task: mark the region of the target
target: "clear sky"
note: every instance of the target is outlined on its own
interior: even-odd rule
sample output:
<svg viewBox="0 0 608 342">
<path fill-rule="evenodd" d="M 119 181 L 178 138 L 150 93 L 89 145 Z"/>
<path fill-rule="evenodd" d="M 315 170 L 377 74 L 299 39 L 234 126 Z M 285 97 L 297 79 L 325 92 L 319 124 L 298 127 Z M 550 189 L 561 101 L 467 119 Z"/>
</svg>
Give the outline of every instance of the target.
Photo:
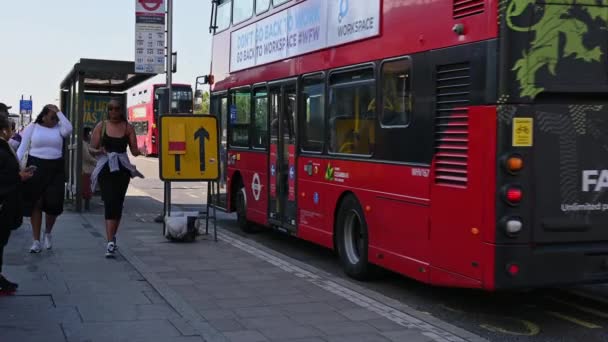
<svg viewBox="0 0 608 342">
<path fill-rule="evenodd" d="M 72 67 L 81 58 L 134 60 L 135 0 L 1 0 L 0 39 L 0 101 L 14 107 L 9 111 L 18 113 L 20 96 L 33 97 L 34 117 L 44 104 L 58 102 L 59 85 Z M 178 52 L 177 72 L 173 77 L 174 82 L 194 84 L 196 76 L 208 74 L 210 70 L 211 36 L 208 29 L 211 4 L 210 0 L 174 0 L 173 50 Z M 166 75 L 155 76 L 153 81 L 164 82 Z"/>
</svg>

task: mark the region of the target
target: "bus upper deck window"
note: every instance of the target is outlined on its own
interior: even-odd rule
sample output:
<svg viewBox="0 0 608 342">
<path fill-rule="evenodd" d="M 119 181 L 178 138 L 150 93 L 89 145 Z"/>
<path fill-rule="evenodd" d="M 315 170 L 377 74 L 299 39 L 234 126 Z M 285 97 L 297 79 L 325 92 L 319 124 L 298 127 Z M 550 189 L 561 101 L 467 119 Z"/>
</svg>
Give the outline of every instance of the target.
<svg viewBox="0 0 608 342">
<path fill-rule="evenodd" d="M 270 5 L 270 0 L 257 0 L 256 3 L 256 14 L 259 14 L 264 12 L 268 10 Z"/>
<path fill-rule="evenodd" d="M 232 19 L 234 24 L 237 24 L 251 18 L 253 12 L 253 8 L 254 4 L 253 0 L 233 0 L 233 10 Z"/>
<path fill-rule="evenodd" d="M 217 29 L 216 33 L 222 31 L 230 26 L 231 16 L 231 12 L 232 6 L 231 1 L 223 1 L 218 5 L 217 10 L 217 23 L 216 21 Z"/>
</svg>

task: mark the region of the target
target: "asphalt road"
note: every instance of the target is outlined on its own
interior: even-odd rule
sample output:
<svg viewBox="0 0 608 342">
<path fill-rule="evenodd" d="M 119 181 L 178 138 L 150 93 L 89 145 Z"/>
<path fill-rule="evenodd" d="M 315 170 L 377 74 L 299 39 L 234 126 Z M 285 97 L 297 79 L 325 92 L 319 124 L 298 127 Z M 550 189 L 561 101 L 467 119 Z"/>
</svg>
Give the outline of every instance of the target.
<svg viewBox="0 0 608 342">
<path fill-rule="evenodd" d="M 474 290 L 432 287 L 390 272 L 384 272 L 376 280 L 358 284 L 399 301 L 407 305 L 494 341 L 608 341 L 608 286 L 600 285 L 555 289 L 538 289 L 527 292 L 490 293 Z M 219 214 L 220 227 L 238 234 L 289 256 L 346 279 L 333 252 L 307 242 L 296 239 L 275 231 L 265 230 L 255 234 L 243 234 L 237 227 L 234 215 Z M 131 198 L 127 204 L 129 213 L 141 216 L 146 223 L 162 209 L 163 184 L 158 178 L 157 159 L 139 158 L 136 165 L 148 178 L 133 180 L 132 187 L 136 194 L 141 194 L 140 198 Z M 201 208 L 207 195 L 204 183 L 173 183 L 172 197 L 173 203 L 181 207 Z M 157 200 L 149 200 L 148 195 Z"/>
</svg>

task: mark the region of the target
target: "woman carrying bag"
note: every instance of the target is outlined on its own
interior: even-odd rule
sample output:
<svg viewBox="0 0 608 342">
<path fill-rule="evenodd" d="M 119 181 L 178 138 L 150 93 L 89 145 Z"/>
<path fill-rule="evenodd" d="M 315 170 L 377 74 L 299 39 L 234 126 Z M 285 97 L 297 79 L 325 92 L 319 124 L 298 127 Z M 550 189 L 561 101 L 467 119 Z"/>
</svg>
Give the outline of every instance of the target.
<svg viewBox="0 0 608 342">
<path fill-rule="evenodd" d="M 34 123 L 29 125 L 23 132 L 22 141 L 17 153 L 19 160 L 23 162 L 27 157 L 26 166 L 33 166 L 38 167 L 33 177 L 26 182 L 24 188 L 24 216 L 31 217 L 33 240 L 30 253 L 38 253 L 42 250 L 40 240 L 42 221 L 42 213 L 45 213 L 45 225 L 44 246 L 47 250 L 52 248 L 51 233 L 57 218 L 63 211 L 65 175 L 63 153 L 63 141 L 71 134 L 73 127 L 69 121 L 56 105 L 46 105 L 39 114 Z"/>
<path fill-rule="evenodd" d="M 8 141 L 12 136 L 13 132 L 8 116 L 4 114 L 0 114 L 0 293 L 13 293 L 19 285 L 6 279 L 2 274 L 3 252 L 12 231 L 20 227 L 22 223 L 22 199 L 21 194 L 22 182 L 32 177 L 35 168 L 33 167 L 21 171 L 17 157 Z"/>
</svg>

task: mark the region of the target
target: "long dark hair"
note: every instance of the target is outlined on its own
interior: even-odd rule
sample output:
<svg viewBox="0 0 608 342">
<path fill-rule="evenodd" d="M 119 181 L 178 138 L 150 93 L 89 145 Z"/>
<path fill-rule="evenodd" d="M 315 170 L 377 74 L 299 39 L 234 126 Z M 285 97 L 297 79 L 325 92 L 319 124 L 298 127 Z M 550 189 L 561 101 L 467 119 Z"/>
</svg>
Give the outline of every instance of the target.
<svg viewBox="0 0 608 342">
<path fill-rule="evenodd" d="M 38 115 L 35 121 L 33 121 L 37 124 L 42 124 L 43 122 L 42 120 L 44 116 L 45 116 L 49 113 L 50 109 L 48 106 L 44 106 L 42 110 Z"/>
<path fill-rule="evenodd" d="M 125 122 L 128 122 L 127 116 L 125 112 L 121 102 L 119 100 L 113 99 L 112 98 L 107 104 L 106 108 L 107 112 L 106 116 L 108 120 L 110 119 L 109 114 L 109 107 L 111 104 L 116 105 L 120 107 L 121 120 Z"/>
</svg>

